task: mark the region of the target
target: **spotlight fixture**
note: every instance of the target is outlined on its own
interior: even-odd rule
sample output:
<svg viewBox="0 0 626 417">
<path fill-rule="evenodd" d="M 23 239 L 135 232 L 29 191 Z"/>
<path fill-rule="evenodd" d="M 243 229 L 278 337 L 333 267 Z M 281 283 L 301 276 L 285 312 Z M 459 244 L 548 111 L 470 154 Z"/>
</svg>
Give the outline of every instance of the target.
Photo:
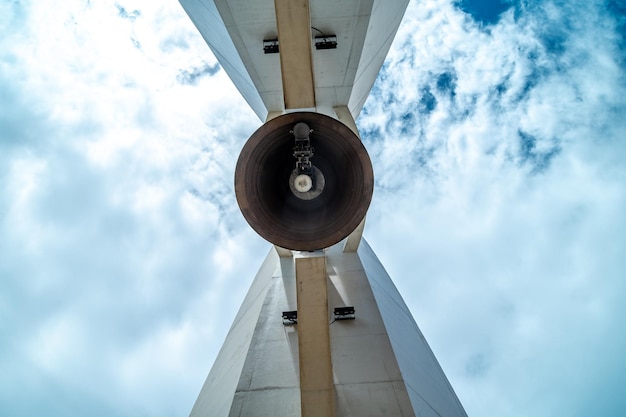
<svg viewBox="0 0 626 417">
<path fill-rule="evenodd" d="M 265 54 L 268 54 L 279 53 L 279 48 L 278 39 L 270 39 L 266 40 L 263 40 L 263 50 Z"/>
<path fill-rule="evenodd" d="M 345 307 L 338 307 L 334 308 L 334 314 L 335 320 L 354 320 L 355 318 L 355 310 L 353 306 L 347 306 Z"/>
<path fill-rule="evenodd" d="M 282 312 L 283 325 L 290 325 L 297 324 L 297 311 L 284 311 L 286 312 Z"/>
</svg>

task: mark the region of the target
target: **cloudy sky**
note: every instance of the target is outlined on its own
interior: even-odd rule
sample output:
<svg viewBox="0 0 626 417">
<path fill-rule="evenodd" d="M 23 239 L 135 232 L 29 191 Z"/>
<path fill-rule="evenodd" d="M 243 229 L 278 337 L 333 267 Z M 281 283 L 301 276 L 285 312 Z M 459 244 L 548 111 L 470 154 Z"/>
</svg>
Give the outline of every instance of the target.
<svg viewBox="0 0 626 417">
<path fill-rule="evenodd" d="M 376 171 L 376 186 L 365 235 L 399 288 L 470 416 L 624 416 L 626 407 L 626 204 L 626 7 L 622 0 L 462 0 L 412 1 L 387 60 L 358 122 Z M 237 207 L 232 186 L 235 161 L 247 137 L 260 125 L 175 0 L 18 1 L 0 0 L 0 408 L 2 416 L 187 416 L 251 280 L 270 246 L 249 229 Z"/>
</svg>

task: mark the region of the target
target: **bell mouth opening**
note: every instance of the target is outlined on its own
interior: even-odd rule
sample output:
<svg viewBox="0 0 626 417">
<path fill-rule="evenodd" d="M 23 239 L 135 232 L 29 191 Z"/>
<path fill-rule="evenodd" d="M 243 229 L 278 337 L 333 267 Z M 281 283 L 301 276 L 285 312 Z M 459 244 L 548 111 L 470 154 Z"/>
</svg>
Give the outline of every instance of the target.
<svg viewBox="0 0 626 417">
<path fill-rule="evenodd" d="M 364 217 L 369 206 L 373 191 L 373 172 L 370 159 L 361 141 L 347 126 L 335 119 L 317 113 L 301 112 L 286 114 L 273 119 L 261 126 L 250 138 L 243 148 L 238 161 L 235 174 L 235 190 L 238 203 L 245 219 L 257 233 L 270 242 L 284 248 L 294 250 L 317 250 L 331 246 L 348 236 L 359 224 Z M 315 150 L 310 172 L 305 173 L 310 181 L 301 177 L 302 184 L 295 182 L 303 173 L 295 169 L 293 128 L 299 123 L 305 123 L 311 128 L 310 141 Z"/>
</svg>

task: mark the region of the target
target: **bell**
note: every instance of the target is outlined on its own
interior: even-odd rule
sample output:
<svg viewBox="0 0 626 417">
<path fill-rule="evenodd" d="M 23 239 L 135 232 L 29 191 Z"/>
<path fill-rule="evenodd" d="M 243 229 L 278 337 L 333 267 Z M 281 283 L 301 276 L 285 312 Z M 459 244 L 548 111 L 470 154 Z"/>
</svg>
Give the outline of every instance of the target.
<svg viewBox="0 0 626 417">
<path fill-rule="evenodd" d="M 267 122 L 252 134 L 244 146 L 237 162 L 235 174 L 235 187 L 236 197 L 244 218 L 257 233 L 273 244 L 291 250 L 310 251 L 327 248 L 342 240 L 355 230 L 364 217 L 371 201 L 373 190 L 373 172 L 370 159 L 361 141 L 349 128 L 339 121 L 326 115 L 310 112 L 298 112 L 281 115 Z"/>
</svg>

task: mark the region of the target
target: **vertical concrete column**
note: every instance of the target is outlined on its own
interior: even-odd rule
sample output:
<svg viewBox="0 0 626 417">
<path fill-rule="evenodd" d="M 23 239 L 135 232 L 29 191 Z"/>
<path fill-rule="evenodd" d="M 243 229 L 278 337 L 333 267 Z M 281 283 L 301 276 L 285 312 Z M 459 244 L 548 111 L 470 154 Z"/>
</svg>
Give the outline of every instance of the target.
<svg viewBox="0 0 626 417">
<path fill-rule="evenodd" d="M 333 107 L 338 120 L 344 124 L 349 128 L 360 138 L 360 135 L 353 116 L 348 107 L 344 105 Z M 365 218 L 363 219 L 356 229 L 349 235 L 344 244 L 344 252 L 357 252 L 364 230 Z"/>
<path fill-rule="evenodd" d="M 274 0 L 278 34 L 281 71 L 285 109 L 311 108 L 315 107 L 315 96 L 311 49 L 312 38 L 311 33 L 311 24 L 308 0 Z"/>
<path fill-rule="evenodd" d="M 334 388 L 329 329 L 326 260 L 325 256 L 296 258 L 296 265 L 298 328 L 299 365 L 301 400 L 301 417 L 335 417 Z"/>
<path fill-rule="evenodd" d="M 338 106 L 333 107 L 338 120 L 345 124 L 348 127 L 360 138 L 360 135 L 353 116 L 348 107 L 344 105 Z"/>
</svg>

